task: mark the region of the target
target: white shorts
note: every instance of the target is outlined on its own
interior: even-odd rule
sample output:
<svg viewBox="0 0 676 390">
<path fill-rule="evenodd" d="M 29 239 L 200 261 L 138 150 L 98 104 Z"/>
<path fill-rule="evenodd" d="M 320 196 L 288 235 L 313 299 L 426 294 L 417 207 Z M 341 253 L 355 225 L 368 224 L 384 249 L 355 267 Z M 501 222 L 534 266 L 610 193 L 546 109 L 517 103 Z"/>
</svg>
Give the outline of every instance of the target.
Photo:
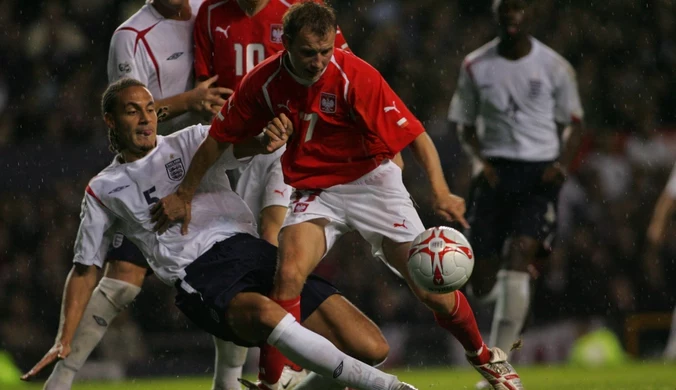
<svg viewBox="0 0 676 390">
<path fill-rule="evenodd" d="M 401 169 L 388 159 L 377 168 L 351 183 L 334 186 L 324 190 L 296 190 L 292 196 L 283 227 L 321 218 L 329 220 L 325 228 L 325 236 L 327 253 L 341 235 L 353 230 L 358 231 L 363 238 L 371 244 L 373 255 L 383 260 L 382 241 L 385 236 L 395 242 L 412 242 L 424 229 L 423 225 L 408 192 L 403 184 Z"/>
<path fill-rule="evenodd" d="M 257 155 L 246 165 L 239 169 L 239 178 L 236 185 L 236 191 L 243 199 L 253 213 L 258 222 L 260 218 L 260 212 L 267 207 L 272 206 L 278 206 L 287 207 L 292 190 L 284 181 L 281 165 L 280 158 L 286 148 L 283 147 L 273 153 Z"/>
</svg>

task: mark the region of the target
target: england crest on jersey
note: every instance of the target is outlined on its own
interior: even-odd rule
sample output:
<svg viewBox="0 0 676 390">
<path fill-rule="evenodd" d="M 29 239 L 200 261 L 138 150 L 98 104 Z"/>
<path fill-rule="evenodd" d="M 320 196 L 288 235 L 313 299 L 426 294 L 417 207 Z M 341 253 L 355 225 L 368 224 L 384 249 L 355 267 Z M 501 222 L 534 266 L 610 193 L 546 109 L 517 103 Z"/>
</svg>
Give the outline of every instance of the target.
<svg viewBox="0 0 676 390">
<path fill-rule="evenodd" d="M 283 25 L 281 24 L 271 24 L 270 29 L 270 38 L 271 42 L 276 43 L 282 43 L 283 29 Z"/>
<path fill-rule="evenodd" d="M 336 113 L 336 95 L 328 93 L 322 92 L 320 100 L 320 111 L 326 113 Z"/>
<path fill-rule="evenodd" d="M 165 165 L 166 170 L 169 178 L 173 181 L 180 181 L 184 177 L 185 173 L 185 169 L 181 158 L 178 158 L 171 161 Z"/>
</svg>

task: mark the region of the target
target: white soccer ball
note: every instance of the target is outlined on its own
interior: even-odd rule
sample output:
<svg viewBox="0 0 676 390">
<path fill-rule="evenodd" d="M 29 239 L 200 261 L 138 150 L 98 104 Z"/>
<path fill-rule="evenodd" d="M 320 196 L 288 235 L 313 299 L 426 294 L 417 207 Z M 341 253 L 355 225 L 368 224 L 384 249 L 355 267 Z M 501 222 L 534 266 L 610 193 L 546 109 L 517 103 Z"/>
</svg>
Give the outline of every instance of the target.
<svg viewBox="0 0 676 390">
<path fill-rule="evenodd" d="M 452 228 L 443 226 L 430 228 L 419 234 L 411 244 L 408 262 L 408 268 L 414 283 L 423 289 L 433 293 L 446 293 L 454 291 L 462 287 L 469 279 L 472 273 L 474 264 L 474 253 L 466 237 L 458 231 Z"/>
</svg>

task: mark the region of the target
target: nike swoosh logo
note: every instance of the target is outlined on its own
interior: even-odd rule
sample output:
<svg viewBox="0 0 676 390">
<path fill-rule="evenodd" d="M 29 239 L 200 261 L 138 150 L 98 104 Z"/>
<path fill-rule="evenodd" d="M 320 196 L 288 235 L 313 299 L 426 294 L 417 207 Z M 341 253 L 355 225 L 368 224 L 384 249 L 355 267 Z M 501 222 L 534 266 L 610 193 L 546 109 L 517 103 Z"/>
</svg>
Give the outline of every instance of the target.
<svg viewBox="0 0 676 390">
<path fill-rule="evenodd" d="M 284 389 L 288 388 L 289 384 L 290 386 L 291 380 L 290 378 L 285 384 L 281 384 L 282 388 Z"/>
</svg>

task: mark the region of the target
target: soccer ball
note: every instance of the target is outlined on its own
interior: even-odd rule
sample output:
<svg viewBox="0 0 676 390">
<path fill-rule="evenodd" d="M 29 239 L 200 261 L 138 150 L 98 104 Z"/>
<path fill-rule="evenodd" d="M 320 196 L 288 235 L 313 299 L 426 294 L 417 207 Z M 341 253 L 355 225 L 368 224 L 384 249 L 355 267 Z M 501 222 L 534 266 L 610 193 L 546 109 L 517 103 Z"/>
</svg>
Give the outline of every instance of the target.
<svg viewBox="0 0 676 390">
<path fill-rule="evenodd" d="M 463 234 L 453 228 L 441 226 L 430 228 L 419 234 L 411 244 L 411 248 L 409 252 L 408 267 L 411 276 L 416 285 L 425 290 L 434 293 L 446 293 L 454 291 L 462 287 L 469 279 L 473 270 L 474 262 L 474 256 L 472 248 Z"/>
</svg>

